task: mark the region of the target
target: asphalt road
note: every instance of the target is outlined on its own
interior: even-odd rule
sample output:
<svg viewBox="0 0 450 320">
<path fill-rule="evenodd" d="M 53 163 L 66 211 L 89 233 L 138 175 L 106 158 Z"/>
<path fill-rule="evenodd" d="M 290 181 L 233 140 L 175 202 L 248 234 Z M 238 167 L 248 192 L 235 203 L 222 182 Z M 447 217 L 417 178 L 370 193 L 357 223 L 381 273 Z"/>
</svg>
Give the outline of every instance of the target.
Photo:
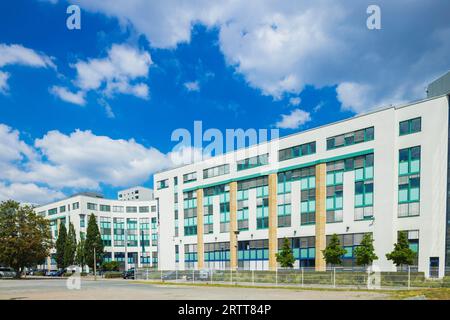
<svg viewBox="0 0 450 320">
<path fill-rule="evenodd" d="M 367 299 L 386 299 L 390 297 L 384 293 L 370 292 L 343 291 L 303 290 L 271 289 L 245 288 L 219 287 L 206 287 L 165 285 L 136 283 L 131 280 L 82 280 L 80 289 L 68 289 L 65 279 L 32 279 L 28 280 L 0 280 L 0 299 L 68 300 L 89 300 L 94 299 L 119 300 L 137 299 L 152 300 L 156 299 L 171 300 L 195 299 L 204 300 L 229 299 L 236 300 L 245 300 L 254 299 L 259 300 L 274 299 L 291 300 L 344 299 L 348 300 Z"/>
</svg>

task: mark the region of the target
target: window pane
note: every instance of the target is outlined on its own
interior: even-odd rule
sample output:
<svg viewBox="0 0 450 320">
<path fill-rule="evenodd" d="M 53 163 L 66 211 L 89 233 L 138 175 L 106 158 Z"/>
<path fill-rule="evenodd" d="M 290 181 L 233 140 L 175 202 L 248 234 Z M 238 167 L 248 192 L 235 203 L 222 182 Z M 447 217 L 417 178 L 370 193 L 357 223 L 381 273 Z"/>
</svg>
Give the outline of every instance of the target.
<svg viewBox="0 0 450 320">
<path fill-rule="evenodd" d="M 411 133 L 420 132 L 421 130 L 421 118 L 418 118 L 411 120 Z"/>
<path fill-rule="evenodd" d="M 400 135 L 408 134 L 409 132 L 409 122 L 407 121 L 402 121 L 404 122 L 400 122 Z"/>
</svg>

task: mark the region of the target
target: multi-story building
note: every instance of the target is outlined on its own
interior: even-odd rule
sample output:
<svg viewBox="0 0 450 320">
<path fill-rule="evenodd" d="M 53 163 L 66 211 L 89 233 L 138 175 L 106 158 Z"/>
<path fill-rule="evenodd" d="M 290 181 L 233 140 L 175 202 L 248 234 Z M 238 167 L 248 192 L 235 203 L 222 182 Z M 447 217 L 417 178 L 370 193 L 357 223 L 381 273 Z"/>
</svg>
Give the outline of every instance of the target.
<svg viewBox="0 0 450 320">
<path fill-rule="evenodd" d="M 118 200 L 127 201 L 134 201 L 132 200 L 143 201 L 152 200 L 154 199 L 153 190 L 151 189 L 139 186 L 119 191 L 118 194 Z"/>
<path fill-rule="evenodd" d="M 129 201 L 106 199 L 96 193 L 80 193 L 65 199 L 34 208 L 36 212 L 50 220 L 52 237 L 56 241 L 60 224 L 64 223 L 67 230 L 69 229 L 69 223 L 72 223 L 75 229 L 78 241 L 85 238 L 90 215 L 95 215 L 104 245 L 104 261 L 117 261 L 121 263 L 122 268 L 143 267 L 156 267 L 158 263 L 158 228 L 157 201 L 153 200 L 142 201 L 134 200 Z M 56 250 L 52 249 L 52 255 L 47 262 L 47 268 L 52 269 L 57 268 L 53 256 Z"/>
<path fill-rule="evenodd" d="M 365 233 L 372 234 L 378 260 L 373 264 L 382 271 L 392 271 L 396 268 L 386 257 L 386 253 L 391 252 L 400 232 L 407 233 L 411 248 L 417 253 L 416 264 L 427 276 L 432 271 L 442 277 L 445 265 L 450 265 L 449 227 L 450 219 L 446 218 L 449 194 L 449 96 L 443 95 L 402 106 L 390 107 L 238 150 L 201 161 L 155 174 L 155 198 L 159 200 L 160 216 L 160 255 L 159 268 L 164 269 L 215 268 L 233 268 L 263 270 L 273 270 L 277 267 L 276 254 L 286 236 L 290 241 L 296 261 L 295 267 L 304 266 L 322 270 L 326 267 L 322 252 L 332 234 L 337 234 L 347 252 L 343 258 L 343 266 L 350 267 L 355 265 L 354 251 Z"/>
</svg>

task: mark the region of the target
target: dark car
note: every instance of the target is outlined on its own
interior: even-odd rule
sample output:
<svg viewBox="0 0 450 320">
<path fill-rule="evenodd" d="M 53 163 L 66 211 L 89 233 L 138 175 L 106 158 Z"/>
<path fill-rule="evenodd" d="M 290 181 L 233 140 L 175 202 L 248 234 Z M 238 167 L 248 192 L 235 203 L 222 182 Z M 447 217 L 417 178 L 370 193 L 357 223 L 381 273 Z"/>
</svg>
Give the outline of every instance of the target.
<svg viewBox="0 0 450 320">
<path fill-rule="evenodd" d="M 123 275 L 123 279 L 135 279 L 135 272 L 134 268 L 132 268 L 128 270 L 123 272 L 122 277 Z"/>
<path fill-rule="evenodd" d="M 178 276 L 176 271 L 171 271 L 169 272 L 163 273 L 162 277 L 160 278 L 163 280 L 175 280 L 179 277 Z"/>
<path fill-rule="evenodd" d="M 61 270 L 55 270 L 51 271 L 46 274 L 47 276 L 56 277 L 60 277 L 64 275 L 65 271 L 64 269 L 59 269 Z"/>
</svg>

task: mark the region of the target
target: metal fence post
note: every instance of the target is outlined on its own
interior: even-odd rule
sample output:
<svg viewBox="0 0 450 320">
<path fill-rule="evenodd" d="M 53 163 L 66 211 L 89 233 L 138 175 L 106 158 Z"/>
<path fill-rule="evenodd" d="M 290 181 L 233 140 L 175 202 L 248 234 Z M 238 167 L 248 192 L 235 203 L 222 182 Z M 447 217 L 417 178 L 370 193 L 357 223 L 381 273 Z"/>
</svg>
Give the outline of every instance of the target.
<svg viewBox="0 0 450 320">
<path fill-rule="evenodd" d="M 146 280 L 148 280 L 148 267 L 146 270 Z"/>
<path fill-rule="evenodd" d="M 233 281 L 232 278 L 233 280 L 232 268 L 230 268 L 230 282 L 232 285 Z"/>
<path fill-rule="evenodd" d="M 410 266 L 408 266 L 408 290 L 410 290 L 410 283 L 411 279 L 410 270 Z"/>
<path fill-rule="evenodd" d="M 333 270 L 333 286 L 335 289 L 336 285 L 336 267 L 334 267 Z"/>
<path fill-rule="evenodd" d="M 178 281 L 178 270 L 175 270 L 176 275 L 176 279 L 175 279 L 177 283 Z"/>
<path fill-rule="evenodd" d="M 276 286 L 278 286 L 278 267 L 276 267 L 276 273 L 275 271 L 276 279 Z"/>
<path fill-rule="evenodd" d="M 304 270 L 302 266 L 301 269 L 301 286 L 304 287 Z"/>
<path fill-rule="evenodd" d="M 193 282 L 194 285 L 195 283 L 195 269 L 193 269 L 192 272 L 193 278 L 192 276 Z"/>
<path fill-rule="evenodd" d="M 254 271 L 253 269 L 252 272 L 252 284 L 255 285 Z"/>
<path fill-rule="evenodd" d="M 161 270 L 160 275 L 160 279 L 162 283 L 163 280 L 163 271 Z"/>
</svg>

